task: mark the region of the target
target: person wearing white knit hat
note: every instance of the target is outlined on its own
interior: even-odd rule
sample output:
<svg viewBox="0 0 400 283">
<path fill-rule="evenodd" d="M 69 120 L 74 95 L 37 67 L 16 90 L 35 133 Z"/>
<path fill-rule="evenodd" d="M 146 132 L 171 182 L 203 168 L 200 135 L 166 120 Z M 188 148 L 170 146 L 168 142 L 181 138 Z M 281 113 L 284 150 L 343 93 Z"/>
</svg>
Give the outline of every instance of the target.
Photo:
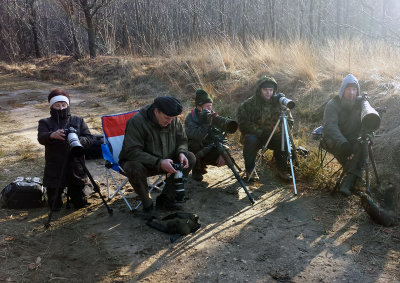
<svg viewBox="0 0 400 283">
<path fill-rule="evenodd" d="M 86 197 L 83 190 L 86 182 L 86 175 L 81 164 L 84 162 L 84 156 L 75 156 L 71 154 L 69 143 L 66 139 L 66 129 L 74 128 L 83 147 L 86 148 L 92 144 L 93 140 L 92 136 L 83 118 L 76 116 L 70 115 L 70 97 L 67 92 L 57 89 L 50 92 L 48 96 L 48 100 L 50 107 L 50 118 L 40 119 L 38 127 L 38 139 L 39 143 L 45 146 L 45 166 L 43 180 L 43 185 L 47 188 L 48 204 L 54 210 L 59 210 L 62 206 L 62 194 L 65 187 L 68 187 L 68 193 L 75 208 L 79 208 L 84 207 L 87 203 Z"/>
</svg>

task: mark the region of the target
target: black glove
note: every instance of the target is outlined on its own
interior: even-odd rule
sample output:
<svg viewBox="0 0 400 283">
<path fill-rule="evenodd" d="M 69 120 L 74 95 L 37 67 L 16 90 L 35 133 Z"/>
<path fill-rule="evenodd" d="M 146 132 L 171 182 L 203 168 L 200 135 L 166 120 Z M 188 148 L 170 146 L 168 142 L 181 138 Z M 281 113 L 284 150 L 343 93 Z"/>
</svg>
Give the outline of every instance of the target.
<svg viewBox="0 0 400 283">
<path fill-rule="evenodd" d="M 199 122 L 202 124 L 210 124 L 211 122 L 212 114 L 211 112 L 207 110 L 202 110 L 204 111 L 200 112 L 199 118 Z"/>
<path fill-rule="evenodd" d="M 353 152 L 353 147 L 351 143 L 349 142 L 344 142 L 341 146 L 341 150 L 345 157 L 346 157 L 350 156 Z"/>
</svg>

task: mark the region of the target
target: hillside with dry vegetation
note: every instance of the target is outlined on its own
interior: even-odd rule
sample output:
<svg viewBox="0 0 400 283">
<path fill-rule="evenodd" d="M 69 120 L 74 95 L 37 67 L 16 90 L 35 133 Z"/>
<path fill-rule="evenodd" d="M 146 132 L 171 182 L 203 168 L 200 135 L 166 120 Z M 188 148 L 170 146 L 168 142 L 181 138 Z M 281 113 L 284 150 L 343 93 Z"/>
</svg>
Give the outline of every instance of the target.
<svg viewBox="0 0 400 283">
<path fill-rule="evenodd" d="M 162 56 L 98 56 L 93 59 L 58 55 L 16 63 L 0 62 L 0 140 L 0 187 L 4 187 L 16 176 L 42 176 L 44 150 L 36 141 L 37 118 L 48 116 L 47 94 L 50 89 L 60 87 L 71 92 L 73 112 L 84 117 L 92 133 L 102 133 L 100 115 L 119 113 L 139 108 L 161 95 L 170 94 L 183 101 L 185 115 L 193 106 L 195 89 L 202 87 L 213 95 L 215 109 L 220 115 L 235 117 L 238 105 L 254 93 L 253 85 L 261 75 L 267 74 L 276 78 L 279 91 L 297 103 L 292 112 L 295 119 L 294 134 L 295 143 L 309 149 L 308 158 L 300 158 L 296 171 L 299 195 L 294 198 L 291 185 L 284 185 L 273 176 L 271 168 L 267 163 L 261 181 L 249 187 L 257 202 L 252 207 L 227 168 L 209 167 L 203 183 L 188 180 L 186 210 L 199 213 L 203 228 L 172 245 L 165 235 L 148 227 L 136 216 L 132 217 L 121 199 L 113 199 L 110 203 L 115 212 L 110 218 L 98 198 L 92 197 L 92 205 L 86 210 L 63 210 L 54 217 L 53 227 L 46 231 L 42 225 L 48 212 L 45 208 L 29 211 L 1 210 L 0 222 L 4 230 L 0 231 L 0 265 L 8 267 L 0 273 L 0 281 L 37 282 L 50 281 L 111 282 L 330 282 L 337 280 L 352 282 L 395 282 L 400 280 L 400 251 L 399 226 L 387 228 L 373 223 L 361 207 L 356 196 L 346 198 L 330 194 L 337 177 L 338 164 L 334 162 L 329 168 L 320 169 L 318 155 L 318 141 L 312 139 L 311 131 L 321 124 L 324 107 L 328 100 L 336 95 L 343 77 L 350 72 L 358 78 L 363 92 L 368 92 L 372 106 L 386 107 L 373 147 L 382 185 L 378 186 L 372 181 L 373 197 L 385 207 L 385 192 L 390 191 L 391 209 L 397 214 L 400 210 L 400 162 L 398 158 L 400 147 L 400 75 L 400 49 L 383 41 L 371 43 L 355 38 L 315 44 L 298 41 L 277 44 L 254 39 L 245 46 L 227 41 L 195 42 L 184 48 L 172 48 Z M 102 160 L 90 161 L 88 165 L 105 194 L 104 168 Z M 232 153 L 239 165 L 243 164 L 239 134 L 229 136 Z M 130 202 L 138 201 L 130 189 Z M 267 151 L 267 161 L 272 157 Z"/>
<path fill-rule="evenodd" d="M 1 63 L 0 67 L 2 71 L 51 82 L 69 84 L 80 88 L 102 93 L 106 96 L 115 97 L 122 104 L 140 107 L 145 102 L 151 102 L 155 96 L 170 93 L 183 101 L 187 111 L 192 107 L 194 90 L 201 87 L 213 94 L 215 109 L 223 115 L 234 117 L 238 104 L 253 94 L 252 84 L 263 74 L 273 75 L 278 82 L 279 91 L 295 101 L 297 105 L 293 112 L 296 119 L 295 136 L 304 147 L 315 149 L 315 145 L 310 136 L 312 129 L 321 123 L 325 103 L 336 94 L 344 76 L 352 72 L 360 81 L 362 92 L 367 92 L 373 106 L 387 108 L 378 134 L 386 136 L 382 143 L 376 142 L 377 161 L 387 182 L 396 184 L 400 179 L 399 174 L 394 174 L 392 169 L 399 165 L 396 160 L 388 162 L 387 158 L 393 157 L 398 147 L 396 135 L 399 130 L 399 118 L 397 113 L 400 105 L 399 59 L 400 50 L 383 42 L 368 43 L 359 39 L 330 41 L 325 44 L 312 44 L 304 42 L 280 43 L 272 43 L 254 40 L 245 50 L 241 44 L 234 44 L 228 41 L 210 41 L 193 44 L 187 48 L 170 50 L 167 57 L 131 57 L 101 56 L 94 59 L 84 59 L 76 60 L 72 57 L 59 55 L 41 59 L 32 59 L 29 63 L 11 64 Z M 307 179 L 316 180 L 312 175 Z M 390 147 L 385 143 L 390 141 Z"/>
</svg>

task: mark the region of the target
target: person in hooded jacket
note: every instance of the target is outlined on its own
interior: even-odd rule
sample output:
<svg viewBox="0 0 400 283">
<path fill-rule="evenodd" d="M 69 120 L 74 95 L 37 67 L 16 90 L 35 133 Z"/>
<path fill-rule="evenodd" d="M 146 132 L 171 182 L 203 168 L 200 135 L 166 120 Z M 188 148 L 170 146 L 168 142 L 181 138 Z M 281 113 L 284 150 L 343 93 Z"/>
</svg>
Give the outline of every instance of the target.
<svg viewBox="0 0 400 283">
<path fill-rule="evenodd" d="M 345 174 L 339 189 L 344 195 L 350 195 L 358 178 L 362 178 L 363 160 L 363 153 L 361 145 L 358 140 L 361 130 L 361 101 L 360 86 L 356 77 L 349 73 L 342 81 L 338 94 L 334 97 L 326 104 L 323 117 L 323 133 L 322 146 L 335 157 L 342 166 Z"/>
<path fill-rule="evenodd" d="M 243 143 L 243 155 L 245 163 L 245 167 L 246 173 L 245 180 L 252 181 L 256 181 L 259 179 L 255 171 L 250 180 L 249 177 L 255 166 L 255 162 L 257 153 L 266 143 L 273 130 L 274 127 L 281 115 L 281 109 L 278 102 L 272 99 L 277 90 L 277 83 L 275 79 L 267 76 L 262 76 L 256 84 L 255 94 L 243 102 L 239 107 L 237 113 L 237 118 L 241 135 L 240 141 Z M 273 150 L 273 154 L 277 167 L 277 176 L 286 181 L 291 181 L 291 176 L 289 173 L 288 158 L 288 154 L 286 150 L 282 151 L 281 141 L 282 141 L 281 127 L 278 127 L 271 139 L 267 148 Z M 288 116 L 287 120 L 290 127 L 293 125 L 293 119 L 289 110 L 287 110 Z"/>
<path fill-rule="evenodd" d="M 70 97 L 67 92 L 57 89 L 50 92 L 48 96 L 48 101 L 50 105 L 50 117 L 41 119 L 38 124 L 38 142 L 45 146 L 45 166 L 44 171 L 43 184 L 46 188 L 49 206 L 55 210 L 59 210 L 62 206 L 62 194 L 66 186 L 68 189 L 68 193 L 75 208 L 83 208 L 87 203 L 86 197 L 83 190 L 86 182 L 86 177 L 82 164 L 84 164 L 84 156 L 75 156 L 71 154 L 70 147 L 65 130 L 71 127 L 75 129 L 83 148 L 87 148 L 92 144 L 93 140 L 92 136 L 83 118 L 70 115 Z"/>
</svg>

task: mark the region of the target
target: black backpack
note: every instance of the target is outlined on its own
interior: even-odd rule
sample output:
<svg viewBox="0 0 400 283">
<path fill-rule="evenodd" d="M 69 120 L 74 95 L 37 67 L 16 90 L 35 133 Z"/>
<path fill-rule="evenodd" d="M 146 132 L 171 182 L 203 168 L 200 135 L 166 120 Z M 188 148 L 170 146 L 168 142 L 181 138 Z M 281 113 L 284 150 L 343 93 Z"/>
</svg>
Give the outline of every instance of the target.
<svg viewBox="0 0 400 283">
<path fill-rule="evenodd" d="M 43 207 L 45 203 L 45 191 L 41 183 L 40 178 L 36 177 L 33 178 L 29 177 L 18 177 L 17 179 L 5 187 L 1 192 L 1 196 L 3 204 L 3 207 L 10 208 L 19 209 L 23 209 Z"/>
<path fill-rule="evenodd" d="M 177 213 L 170 214 L 164 217 L 160 220 L 154 217 L 153 217 L 145 223 L 151 227 L 158 230 L 166 233 L 175 235 L 175 237 L 171 239 L 171 243 L 177 239 L 176 236 L 185 235 L 192 233 L 198 230 L 201 226 L 198 215 L 196 214 L 184 212 L 175 212 Z"/>
<path fill-rule="evenodd" d="M 101 148 L 101 144 L 105 143 L 104 142 L 104 137 L 105 136 L 101 135 L 94 134 L 93 136 L 92 134 L 93 140 L 93 142 L 89 148 L 85 148 L 85 157 L 87 160 L 98 159 L 102 159 L 103 157 Z"/>
</svg>

